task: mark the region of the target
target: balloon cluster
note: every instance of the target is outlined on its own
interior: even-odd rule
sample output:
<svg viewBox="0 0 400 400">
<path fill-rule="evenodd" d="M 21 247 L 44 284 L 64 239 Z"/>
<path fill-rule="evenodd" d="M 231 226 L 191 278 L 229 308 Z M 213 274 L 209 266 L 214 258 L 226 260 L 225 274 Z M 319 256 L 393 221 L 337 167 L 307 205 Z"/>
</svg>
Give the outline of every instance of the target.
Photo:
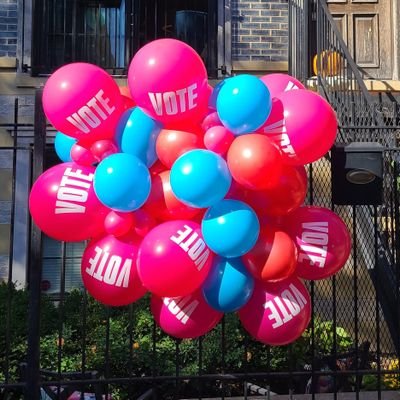
<svg viewBox="0 0 400 400">
<path fill-rule="evenodd" d="M 286 74 L 272 74 L 261 78 L 244 74 L 225 79 L 214 88 L 208 85 L 206 69 L 199 55 L 185 43 L 171 39 L 161 39 L 150 43 L 140 49 L 131 61 L 128 76 L 129 88 L 120 89 L 110 76 L 99 67 L 84 63 L 68 64 L 55 71 L 44 86 L 43 105 L 48 119 L 58 131 L 55 140 L 55 150 L 63 162 L 44 172 L 33 185 L 30 196 L 30 210 L 34 221 L 49 237 L 64 241 L 90 240 L 82 257 L 82 280 L 90 294 L 104 304 L 114 306 L 128 305 L 151 291 L 151 310 L 158 325 L 167 333 L 179 338 L 194 338 L 206 333 L 218 323 L 224 313 L 237 311 L 244 328 L 256 339 L 271 345 L 280 345 L 294 341 L 305 329 L 310 319 L 311 310 L 310 297 L 302 279 L 316 280 L 331 276 L 345 264 L 350 252 L 350 236 L 343 221 L 333 212 L 325 208 L 303 205 L 307 189 L 307 177 L 304 165 L 319 159 L 329 150 L 335 139 L 337 124 L 334 111 L 321 96 L 305 89 L 299 81 Z"/>
</svg>

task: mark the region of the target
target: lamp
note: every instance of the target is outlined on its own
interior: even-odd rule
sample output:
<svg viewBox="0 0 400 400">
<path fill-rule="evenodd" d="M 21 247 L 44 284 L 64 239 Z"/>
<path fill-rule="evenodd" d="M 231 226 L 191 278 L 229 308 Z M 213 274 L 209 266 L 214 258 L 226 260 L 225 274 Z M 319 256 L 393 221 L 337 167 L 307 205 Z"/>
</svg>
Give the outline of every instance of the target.
<svg viewBox="0 0 400 400">
<path fill-rule="evenodd" d="M 378 205 L 382 203 L 383 181 L 383 154 L 384 148 L 380 143 L 374 142 L 355 142 L 348 144 L 336 144 L 331 150 L 332 195 L 333 204 L 344 205 Z"/>
</svg>

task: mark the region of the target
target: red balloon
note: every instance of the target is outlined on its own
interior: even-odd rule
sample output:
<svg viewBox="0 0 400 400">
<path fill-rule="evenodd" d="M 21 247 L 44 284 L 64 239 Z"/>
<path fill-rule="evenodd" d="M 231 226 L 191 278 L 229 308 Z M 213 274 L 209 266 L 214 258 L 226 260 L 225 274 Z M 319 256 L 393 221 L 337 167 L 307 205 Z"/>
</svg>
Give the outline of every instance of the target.
<svg viewBox="0 0 400 400">
<path fill-rule="evenodd" d="M 158 219 L 165 221 L 173 219 L 192 219 L 195 215 L 199 213 L 201 209 L 191 207 L 181 202 L 174 194 L 171 188 L 170 179 L 170 171 L 168 170 L 152 177 L 151 192 L 145 204 L 144 209 L 150 212 L 151 215 Z"/>
<path fill-rule="evenodd" d="M 235 138 L 232 132 L 223 126 L 216 125 L 216 126 L 211 127 L 205 132 L 204 137 L 204 141 L 205 147 L 209 150 L 213 151 L 218 154 L 225 155 Z"/>
<path fill-rule="evenodd" d="M 119 88 L 121 96 L 122 96 L 124 107 L 125 110 L 136 106 L 136 104 L 132 98 L 128 87 L 126 86 L 120 86 Z"/>
<path fill-rule="evenodd" d="M 149 171 L 152 177 L 157 175 L 162 172 L 166 171 L 167 169 L 161 161 L 157 159 L 155 163 L 149 168 Z"/>
<path fill-rule="evenodd" d="M 241 322 L 244 328 L 257 340 L 268 345 L 280 346 L 288 344 L 296 340 L 306 329 L 311 317 L 311 300 L 308 291 L 302 282 L 297 277 L 292 277 L 282 281 L 273 283 L 263 283 L 256 281 L 252 297 L 238 313 Z"/>
<path fill-rule="evenodd" d="M 118 237 L 126 235 L 131 229 L 134 224 L 134 217 L 133 213 L 129 212 L 124 213 L 115 211 L 110 211 L 104 220 L 104 224 L 106 232 L 115 236 Z"/>
<path fill-rule="evenodd" d="M 141 237 L 145 237 L 157 224 L 157 222 L 153 216 L 142 208 L 137 210 L 133 213 L 134 217 L 134 231 L 137 235 Z"/>
<path fill-rule="evenodd" d="M 272 216 L 276 217 L 285 215 L 299 207 L 303 204 L 307 194 L 307 175 L 304 166 L 297 166 L 283 165 L 282 172 L 276 185 L 265 190 L 259 191 L 245 190 L 236 192 L 237 197 L 250 205 L 256 211 L 259 216 Z"/>
<path fill-rule="evenodd" d="M 278 145 L 282 152 L 282 155 L 286 163 L 293 165 L 304 165 L 317 160 L 326 154 L 334 143 L 337 132 L 337 122 L 336 115 L 333 109 L 327 101 L 319 95 L 308 90 L 299 89 L 282 93 L 273 99 L 271 113 L 264 125 L 257 131 L 265 134 Z"/>
<path fill-rule="evenodd" d="M 152 229 L 144 238 L 140 247 L 138 258 L 138 267 L 139 275 L 144 286 L 151 292 L 160 297 L 173 297 L 186 296 L 199 288 L 206 278 L 211 267 L 213 254 L 204 242 L 199 224 L 188 220 L 176 220 L 163 223 Z"/>
<path fill-rule="evenodd" d="M 103 139 L 105 140 L 100 140 L 95 142 L 91 145 L 90 150 L 97 161 L 99 162 L 110 155 L 118 152 L 118 148 L 115 143 L 111 140 Z"/>
<path fill-rule="evenodd" d="M 90 166 L 80 166 L 70 162 L 56 165 L 46 171 L 37 179 L 32 188 L 29 199 L 29 207 L 33 220 L 44 233 L 54 239 L 62 241 L 79 241 L 89 239 L 98 235 L 104 231 L 103 223 L 109 209 L 102 205 L 95 194 L 93 187 L 93 181 L 95 168 Z"/>
<path fill-rule="evenodd" d="M 96 159 L 91 152 L 91 151 L 77 143 L 75 143 L 71 148 L 70 154 L 71 156 L 72 161 L 73 161 L 77 164 L 81 165 L 92 166 L 97 161 Z"/>
<path fill-rule="evenodd" d="M 301 278 L 312 280 L 317 280 L 326 278 L 338 272 L 343 266 L 349 257 L 351 249 L 351 236 L 346 226 L 340 217 L 332 211 L 325 208 L 313 206 L 303 206 L 292 212 L 284 218 L 284 222 L 285 230 L 296 244 L 298 248 L 298 253 L 296 273 Z"/>
<path fill-rule="evenodd" d="M 295 244 L 288 234 L 278 228 L 270 226 L 266 226 L 261 229 L 259 237 L 254 247 L 249 252 L 242 256 L 242 260 L 247 268 L 256 279 L 265 282 L 274 282 L 286 279 L 293 274 L 296 268 L 297 256 L 297 249 Z"/>
<path fill-rule="evenodd" d="M 282 163 L 280 151 L 272 142 L 269 138 L 264 135 L 258 134 L 248 134 L 236 137 L 228 151 L 227 158 L 228 166 L 233 178 L 241 185 L 246 188 L 253 190 L 261 190 L 276 185 L 282 170 Z"/>
<path fill-rule="evenodd" d="M 108 235 L 96 240 L 91 241 L 86 248 L 82 257 L 81 272 L 84 285 L 88 291 L 95 299 L 104 304 L 112 306 L 120 306 L 127 305 L 139 299 L 146 293 L 146 289 L 142 285 L 138 276 L 136 264 L 137 254 L 140 242 L 136 240 L 125 241 L 116 238 L 112 235 Z"/>
<path fill-rule="evenodd" d="M 158 137 L 156 143 L 156 152 L 159 159 L 169 170 L 178 157 L 191 150 L 201 148 L 203 147 L 202 138 L 194 133 L 182 131 L 162 129 Z"/>
<path fill-rule="evenodd" d="M 215 327 L 222 318 L 223 313 L 217 311 L 209 306 L 204 297 L 202 290 L 197 291 L 184 297 L 173 298 L 161 298 L 153 295 L 151 299 L 151 311 L 156 322 L 164 332 L 174 337 L 183 339 L 188 338 L 195 338 L 203 335 Z"/>
</svg>

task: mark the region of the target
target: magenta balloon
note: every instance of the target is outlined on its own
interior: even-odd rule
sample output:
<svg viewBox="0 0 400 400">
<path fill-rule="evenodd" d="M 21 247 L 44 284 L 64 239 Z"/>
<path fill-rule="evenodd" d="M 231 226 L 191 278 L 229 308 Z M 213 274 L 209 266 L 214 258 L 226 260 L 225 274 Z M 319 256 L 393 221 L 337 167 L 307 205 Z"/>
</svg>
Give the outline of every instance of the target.
<svg viewBox="0 0 400 400">
<path fill-rule="evenodd" d="M 110 211 L 107 215 L 104 221 L 104 226 L 107 233 L 118 237 L 126 235 L 132 228 L 134 226 L 135 220 L 134 214 L 131 212 L 126 212 Z"/>
<path fill-rule="evenodd" d="M 129 66 L 128 77 L 129 86 L 132 97 L 139 107 L 143 108 L 148 115 L 164 123 L 173 123 L 187 121 L 194 123 L 202 121 L 208 110 L 208 101 L 209 93 L 206 69 L 202 60 L 195 50 L 185 43 L 174 39 L 158 39 L 147 44 L 140 49 L 133 58 Z"/>
<path fill-rule="evenodd" d="M 298 248 L 298 258 L 297 262 L 296 273 L 299 277 L 310 280 L 317 280 L 326 278 L 338 272 L 344 265 L 350 255 L 351 247 L 351 236 L 345 224 L 339 216 L 329 209 L 313 206 L 304 206 L 293 211 L 284 218 L 284 226 L 285 230 L 296 244 Z"/>
<path fill-rule="evenodd" d="M 307 290 L 302 281 L 295 277 L 292 277 L 282 281 L 271 283 L 262 283 L 257 280 L 252 296 L 245 306 L 239 310 L 238 315 L 243 326 L 253 338 L 265 344 L 278 346 L 288 344 L 296 340 L 304 331 L 308 326 L 311 316 L 311 299 Z"/>
<path fill-rule="evenodd" d="M 173 298 L 161 298 L 153 295 L 151 299 L 151 311 L 157 324 L 163 331 L 172 336 L 183 339 L 188 338 L 195 338 L 203 335 L 215 327 L 222 318 L 223 313 L 216 311 L 208 305 L 203 295 L 202 290 L 197 291 L 184 297 Z"/>
<path fill-rule="evenodd" d="M 29 208 L 34 222 L 44 233 L 54 239 L 64 241 L 79 241 L 89 239 L 103 232 L 103 221 L 109 210 L 99 202 L 93 188 L 93 180 L 95 168 L 90 166 L 80 166 L 70 162 L 56 165 L 43 173 L 32 186 L 29 199 Z"/>
<path fill-rule="evenodd" d="M 337 132 L 337 124 L 336 115 L 334 111 L 327 101 L 319 95 L 308 90 L 300 90 L 302 89 L 285 92 L 274 98 L 272 104 L 272 111 L 264 126 L 260 128 L 258 132 L 267 134 L 278 146 L 281 150 L 285 162 L 292 165 L 304 165 L 317 160 L 326 154 L 330 149 L 334 143 Z"/>
<path fill-rule="evenodd" d="M 90 166 L 97 162 L 96 158 L 95 158 L 90 150 L 84 147 L 77 143 L 75 143 L 72 147 L 70 152 L 71 158 L 76 164 Z"/>
<path fill-rule="evenodd" d="M 305 89 L 305 87 L 300 81 L 293 77 L 287 74 L 279 73 L 271 73 L 273 74 L 268 74 L 259 78 L 262 80 L 269 90 L 272 98 L 276 97 L 284 92 L 301 89 Z"/>
<path fill-rule="evenodd" d="M 109 74 L 98 66 L 86 63 L 72 63 L 61 67 L 54 72 L 46 82 L 43 93 L 43 106 L 45 114 L 54 127 L 64 133 L 83 141 L 88 144 L 101 139 L 111 139 L 114 135 L 114 131 L 120 116 L 124 110 L 123 105 L 123 99 L 120 93 L 118 86 Z"/>
<path fill-rule="evenodd" d="M 98 239 L 91 241 L 86 248 L 82 257 L 81 272 L 84 285 L 88 291 L 95 299 L 104 304 L 111 306 L 121 306 L 130 304 L 142 297 L 146 292 L 140 281 L 137 271 L 136 262 L 140 241 L 136 239 L 125 241 L 118 239 L 112 235 L 108 235 Z"/>
<path fill-rule="evenodd" d="M 213 151 L 218 154 L 222 155 L 222 156 L 226 154 L 235 137 L 228 129 L 223 126 L 216 125 L 211 127 L 205 132 L 204 137 L 204 144 L 207 149 Z"/>
<path fill-rule="evenodd" d="M 160 297 L 176 297 L 188 295 L 199 288 L 206 278 L 211 266 L 213 254 L 204 242 L 199 224 L 189 220 L 173 220 L 159 225 L 152 229 L 144 238 L 140 247 L 138 258 L 138 269 L 140 278 L 144 286 L 151 292 Z"/>
</svg>

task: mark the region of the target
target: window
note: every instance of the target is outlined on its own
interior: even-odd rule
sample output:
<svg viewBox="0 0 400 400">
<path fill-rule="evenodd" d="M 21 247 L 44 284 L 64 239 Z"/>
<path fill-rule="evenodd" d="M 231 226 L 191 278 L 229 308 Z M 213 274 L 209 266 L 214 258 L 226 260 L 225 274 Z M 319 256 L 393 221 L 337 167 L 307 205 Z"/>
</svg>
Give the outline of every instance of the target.
<svg viewBox="0 0 400 400">
<path fill-rule="evenodd" d="M 216 76 L 217 50 L 216 46 L 217 26 L 217 10 L 218 2 L 199 0 L 176 0 L 172 2 L 167 0 L 38 0 L 34 13 L 32 71 L 33 75 L 49 74 L 63 64 L 80 61 L 95 63 L 115 75 L 126 75 L 129 62 L 137 50 L 150 41 L 158 38 L 169 37 L 177 38 L 186 42 L 196 49 L 206 63 L 210 76 Z"/>
</svg>

